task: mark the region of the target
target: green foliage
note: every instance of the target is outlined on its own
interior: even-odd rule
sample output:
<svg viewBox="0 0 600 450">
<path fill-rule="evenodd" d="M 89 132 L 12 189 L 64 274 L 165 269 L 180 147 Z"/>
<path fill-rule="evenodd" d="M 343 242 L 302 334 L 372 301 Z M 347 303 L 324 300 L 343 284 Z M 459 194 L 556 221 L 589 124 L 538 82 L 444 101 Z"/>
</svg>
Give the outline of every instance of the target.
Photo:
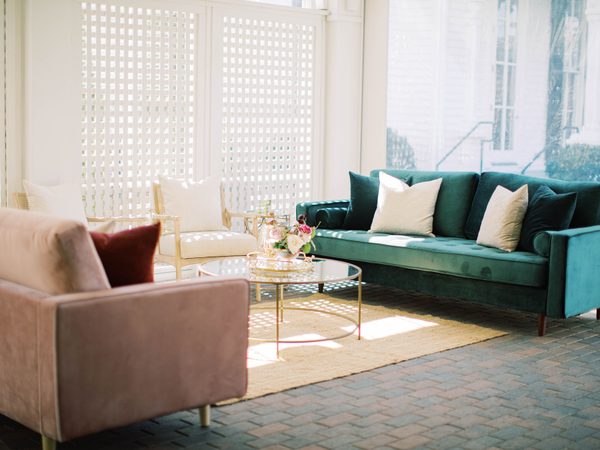
<svg viewBox="0 0 600 450">
<path fill-rule="evenodd" d="M 414 150 L 413 149 L 408 142 L 406 137 L 398 135 L 398 132 L 388 126 L 387 132 L 386 169 L 403 169 L 412 170 L 416 169 Z"/>
<path fill-rule="evenodd" d="M 555 146 L 549 149 L 546 155 L 546 170 L 549 177 L 566 181 L 600 181 L 600 146 L 595 146 L 584 144 L 575 144 L 565 147 Z"/>
</svg>

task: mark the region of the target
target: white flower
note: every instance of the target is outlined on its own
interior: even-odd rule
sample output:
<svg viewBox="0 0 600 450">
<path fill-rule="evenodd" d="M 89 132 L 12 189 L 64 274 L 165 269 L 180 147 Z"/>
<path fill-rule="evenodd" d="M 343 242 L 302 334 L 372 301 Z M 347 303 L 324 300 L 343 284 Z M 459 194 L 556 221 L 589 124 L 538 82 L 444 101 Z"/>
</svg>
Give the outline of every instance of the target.
<svg viewBox="0 0 600 450">
<path fill-rule="evenodd" d="M 299 235 L 299 236 L 302 240 L 304 244 L 308 243 L 310 242 L 312 238 L 311 233 L 308 233 L 308 234 L 300 232 Z"/>
<path fill-rule="evenodd" d="M 288 248 L 292 254 L 296 254 L 302 248 L 305 243 L 303 241 L 299 236 L 295 235 L 289 235 L 287 238 L 287 244 Z"/>
</svg>

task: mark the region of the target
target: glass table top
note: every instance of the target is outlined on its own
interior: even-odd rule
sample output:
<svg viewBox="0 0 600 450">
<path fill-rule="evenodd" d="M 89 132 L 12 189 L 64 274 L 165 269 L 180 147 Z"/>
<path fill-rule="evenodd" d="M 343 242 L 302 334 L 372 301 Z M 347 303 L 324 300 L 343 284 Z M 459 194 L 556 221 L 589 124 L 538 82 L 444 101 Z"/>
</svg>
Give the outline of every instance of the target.
<svg viewBox="0 0 600 450">
<path fill-rule="evenodd" d="M 238 276 L 246 278 L 251 282 L 273 284 L 296 284 L 319 283 L 342 281 L 357 278 L 362 272 L 360 268 L 352 264 L 334 260 L 319 258 L 313 258 L 313 269 L 295 276 L 288 276 L 284 274 L 281 276 L 274 276 L 270 273 L 268 276 L 250 271 L 247 264 L 249 258 L 240 256 L 210 260 L 199 265 L 200 271 L 204 274 L 216 276 Z"/>
</svg>

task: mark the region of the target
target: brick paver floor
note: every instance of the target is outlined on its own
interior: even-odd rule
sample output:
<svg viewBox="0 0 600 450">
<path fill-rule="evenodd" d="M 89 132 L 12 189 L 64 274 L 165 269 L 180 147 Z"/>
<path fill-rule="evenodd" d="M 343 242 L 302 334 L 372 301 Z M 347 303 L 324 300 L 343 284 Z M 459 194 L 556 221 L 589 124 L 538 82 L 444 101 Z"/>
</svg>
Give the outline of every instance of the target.
<svg viewBox="0 0 600 450">
<path fill-rule="evenodd" d="M 59 445 L 59 449 L 109 449 L 113 450 L 162 449 L 262 449 L 277 450 L 300 449 L 312 450 L 335 449 L 506 449 L 600 449 L 600 323 L 593 312 L 565 320 L 549 320 L 547 337 L 537 337 L 537 316 L 497 308 L 417 294 L 366 284 L 363 291 L 365 302 L 398 304 L 414 313 L 430 313 L 445 318 L 480 324 L 505 331 L 508 335 L 480 343 L 418 358 L 366 372 L 213 409 L 213 422 L 209 428 L 200 428 L 197 412 L 185 411 L 119 429 L 107 431 Z M 39 435 L 0 415 L 0 449 L 39 449 Z M 333 286 L 337 294 L 355 298 L 355 287 Z M 308 288 L 295 292 L 290 289 L 286 296 L 312 294 Z"/>
</svg>

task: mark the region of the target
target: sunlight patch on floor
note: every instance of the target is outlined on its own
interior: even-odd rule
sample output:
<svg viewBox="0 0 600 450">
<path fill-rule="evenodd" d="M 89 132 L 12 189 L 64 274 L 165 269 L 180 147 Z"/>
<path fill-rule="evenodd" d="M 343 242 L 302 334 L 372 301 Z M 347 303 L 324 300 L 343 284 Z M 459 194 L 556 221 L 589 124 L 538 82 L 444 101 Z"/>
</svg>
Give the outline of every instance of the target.
<svg viewBox="0 0 600 450">
<path fill-rule="evenodd" d="M 383 338 L 438 325 L 437 323 L 403 316 L 395 316 L 392 317 L 376 320 L 370 322 L 362 323 L 361 330 L 361 338 L 371 340 Z M 347 327 L 343 327 L 344 330 L 351 331 L 355 326 L 349 326 Z M 353 334 L 358 335 L 358 329 Z"/>
<path fill-rule="evenodd" d="M 249 368 L 258 367 L 284 361 L 284 360 L 277 356 L 277 344 L 269 342 L 252 346 L 248 348 L 248 354 L 247 367 Z M 326 341 L 307 343 L 289 343 L 280 342 L 279 348 L 280 352 L 286 349 L 298 347 L 315 346 L 323 347 L 333 349 L 342 347 L 342 345 L 330 340 Z M 291 340 L 306 340 L 323 339 L 326 337 L 316 334 L 307 334 L 285 338 Z"/>
</svg>

